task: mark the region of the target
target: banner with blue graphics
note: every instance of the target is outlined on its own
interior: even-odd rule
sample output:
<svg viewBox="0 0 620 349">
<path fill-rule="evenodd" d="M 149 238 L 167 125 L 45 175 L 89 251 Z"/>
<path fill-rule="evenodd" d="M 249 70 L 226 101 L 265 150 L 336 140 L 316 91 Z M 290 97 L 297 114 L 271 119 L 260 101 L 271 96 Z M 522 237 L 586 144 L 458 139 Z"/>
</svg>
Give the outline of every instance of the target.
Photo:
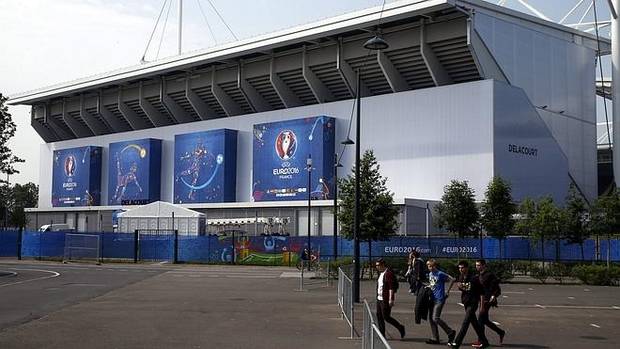
<svg viewBox="0 0 620 349">
<path fill-rule="evenodd" d="M 161 140 L 151 138 L 114 143 L 109 144 L 108 205 L 140 205 L 149 203 L 160 199 L 161 169 L 161 151 L 162 145 Z"/>
<path fill-rule="evenodd" d="M 174 172 L 175 177 L 174 192 L 174 203 L 199 203 L 234 202 L 236 195 L 236 169 L 237 131 L 226 129 L 184 134 L 175 136 L 175 149 Z"/>
<path fill-rule="evenodd" d="M 101 180 L 102 148 L 94 146 L 80 147 L 54 151 L 53 158 L 52 199 L 52 207 L 93 206 L 100 205 L 101 189 Z"/>
<path fill-rule="evenodd" d="M 311 156 L 312 162 L 310 193 L 312 199 L 331 200 L 333 193 L 334 181 L 335 119 L 327 116 L 319 116 L 306 118 L 254 125 L 253 158 L 253 201 L 273 201 L 308 200 L 308 180 L 307 159 Z"/>
</svg>

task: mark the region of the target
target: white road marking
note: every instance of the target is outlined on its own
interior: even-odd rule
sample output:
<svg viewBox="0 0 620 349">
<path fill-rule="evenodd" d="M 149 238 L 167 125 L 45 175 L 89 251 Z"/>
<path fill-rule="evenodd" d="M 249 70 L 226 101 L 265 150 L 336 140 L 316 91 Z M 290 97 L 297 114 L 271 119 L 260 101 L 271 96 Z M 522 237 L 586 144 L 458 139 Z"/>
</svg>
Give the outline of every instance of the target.
<svg viewBox="0 0 620 349">
<path fill-rule="evenodd" d="M 533 305 L 501 304 L 500 307 L 521 308 L 530 308 L 553 309 L 571 309 L 594 310 L 620 310 L 620 308 L 616 307 L 606 306 L 589 306 L 567 305 L 543 305 L 537 304 Z"/>
<path fill-rule="evenodd" d="M 576 297 L 574 297 L 570 296 L 566 298 L 573 300 L 576 299 L 574 298 Z"/>
<path fill-rule="evenodd" d="M 504 295 L 502 295 L 502 298 L 508 298 L 508 296 Z"/>
<path fill-rule="evenodd" d="M 590 289 L 586 289 L 588 288 L 584 289 L 584 292 L 590 292 Z"/>
<path fill-rule="evenodd" d="M 600 328 L 602 327 L 596 324 L 592 323 L 589 325 L 596 328 Z"/>
<path fill-rule="evenodd" d="M 528 288 L 528 290 L 533 291 L 535 289 L 532 288 Z"/>
<path fill-rule="evenodd" d="M 620 309 L 620 307 L 616 306 L 612 306 L 613 309 Z"/>
<path fill-rule="evenodd" d="M 37 269 L 24 269 L 12 268 L 10 269 L 17 270 L 21 270 L 36 271 L 48 273 L 50 273 L 53 275 L 41 277 L 25 280 L 20 281 L 12 283 L 4 284 L 0 285 L 0 288 L 3 287 L 14 285 L 21 284 L 29 282 L 53 278 L 60 276 L 60 273 L 53 271 Z"/>
<path fill-rule="evenodd" d="M 498 326 L 501 326 L 501 323 L 496 321 L 493 321 L 491 322 Z"/>
<path fill-rule="evenodd" d="M 463 307 L 464 307 L 464 304 L 460 302 L 458 302 L 457 305 L 459 305 Z"/>
</svg>

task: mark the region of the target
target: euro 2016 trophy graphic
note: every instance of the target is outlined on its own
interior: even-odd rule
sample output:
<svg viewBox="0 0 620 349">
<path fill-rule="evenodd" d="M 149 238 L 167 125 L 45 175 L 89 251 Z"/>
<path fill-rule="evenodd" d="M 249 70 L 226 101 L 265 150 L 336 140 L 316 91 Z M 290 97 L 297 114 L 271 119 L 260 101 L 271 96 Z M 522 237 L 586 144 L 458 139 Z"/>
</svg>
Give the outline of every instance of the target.
<svg viewBox="0 0 620 349">
<path fill-rule="evenodd" d="M 132 157 L 138 156 L 143 159 L 147 156 L 147 149 L 136 144 L 130 144 L 125 147 L 119 152 L 115 153 L 116 163 L 116 168 L 117 176 L 116 185 L 112 201 L 119 204 L 124 200 L 133 199 L 143 191 L 138 179 L 139 175 L 139 167 L 136 160 L 131 160 L 128 167 L 123 167 L 122 159 Z M 128 190 L 133 193 L 135 194 L 130 194 Z"/>
<path fill-rule="evenodd" d="M 100 198 L 101 166 L 101 148 L 93 146 L 86 146 L 84 147 L 72 148 L 54 151 L 53 160 L 52 187 L 52 206 L 57 207 L 86 206 L 98 205 Z"/>
<path fill-rule="evenodd" d="M 253 132 L 254 137 L 253 148 L 253 200 L 258 201 L 289 200 L 305 200 L 310 190 L 310 199 L 329 200 L 333 181 L 335 119 L 327 116 L 319 116 L 254 125 Z M 311 184 L 308 189 L 308 171 L 305 163 L 310 155 L 313 161 Z"/>
</svg>

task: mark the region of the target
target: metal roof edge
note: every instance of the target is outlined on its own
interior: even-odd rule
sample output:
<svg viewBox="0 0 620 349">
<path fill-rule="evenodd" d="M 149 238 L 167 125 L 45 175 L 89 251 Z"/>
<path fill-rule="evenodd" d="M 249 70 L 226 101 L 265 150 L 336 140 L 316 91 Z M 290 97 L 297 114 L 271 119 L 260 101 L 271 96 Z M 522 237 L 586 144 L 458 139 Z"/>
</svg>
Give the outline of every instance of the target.
<svg viewBox="0 0 620 349">
<path fill-rule="evenodd" d="M 132 66 L 83 78 L 9 96 L 8 105 L 33 104 L 42 100 L 56 97 L 63 94 L 101 87 L 111 83 L 120 83 L 158 73 L 164 73 L 174 70 L 182 70 L 200 62 L 204 63 L 232 58 L 231 56 L 269 50 L 276 47 L 329 35 L 339 32 L 371 26 L 380 20 L 385 21 L 396 20 L 412 13 L 431 9 L 435 10 L 439 6 L 454 6 L 454 0 L 402 0 L 385 5 L 382 12 L 380 6 L 360 10 L 259 36 L 207 49 L 200 50 L 136 66 Z"/>
</svg>

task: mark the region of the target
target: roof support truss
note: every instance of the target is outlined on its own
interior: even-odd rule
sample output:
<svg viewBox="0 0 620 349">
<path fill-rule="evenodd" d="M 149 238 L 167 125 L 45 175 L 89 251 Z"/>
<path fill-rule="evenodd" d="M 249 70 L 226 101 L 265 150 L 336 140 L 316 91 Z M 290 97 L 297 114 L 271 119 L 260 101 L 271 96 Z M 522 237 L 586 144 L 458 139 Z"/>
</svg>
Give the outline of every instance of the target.
<svg viewBox="0 0 620 349">
<path fill-rule="evenodd" d="M 102 93 L 100 90 L 97 97 L 97 113 L 104 119 L 107 124 L 112 130 L 114 132 L 121 132 L 130 131 L 132 127 L 127 127 L 125 123 L 123 123 L 112 113 L 102 104 Z"/>
<path fill-rule="evenodd" d="M 270 63 L 270 81 L 276 92 L 282 101 L 286 108 L 290 108 L 300 106 L 304 104 L 301 101 L 292 91 L 278 76 L 276 72 L 275 60 L 272 56 Z"/>
<path fill-rule="evenodd" d="M 355 89 L 356 83 L 356 74 L 350 66 L 344 59 L 343 51 L 342 38 L 338 39 L 337 52 L 337 59 L 336 61 L 337 69 L 349 92 L 354 98 L 357 94 Z M 370 92 L 363 81 L 360 80 L 360 84 L 361 96 L 370 96 Z"/>
<path fill-rule="evenodd" d="M 100 135 L 108 133 L 108 127 L 102 122 L 94 115 L 88 112 L 85 107 L 85 99 L 83 93 L 80 97 L 80 116 L 95 135 Z"/>
<path fill-rule="evenodd" d="M 319 103 L 323 103 L 331 101 L 335 99 L 332 94 L 329 90 L 321 81 L 311 69 L 309 65 L 307 52 L 305 46 L 302 53 L 302 74 L 306 83 L 307 83 L 316 99 Z"/>
<path fill-rule="evenodd" d="M 144 89 L 143 82 L 139 82 L 139 106 L 144 112 L 153 124 L 155 127 L 159 127 L 169 125 L 170 123 L 167 118 L 148 101 L 146 99 L 144 96 Z"/>
<path fill-rule="evenodd" d="M 255 112 L 262 112 L 272 110 L 271 106 L 265 100 L 256 90 L 251 84 L 247 82 L 244 75 L 243 62 L 238 65 L 237 86 L 241 91 L 245 97 L 248 101 Z"/>
<path fill-rule="evenodd" d="M 76 136 L 78 138 L 93 136 L 93 132 L 87 127 L 82 124 L 71 115 L 67 111 L 66 102 L 63 98 L 62 107 L 62 118 L 65 123 L 71 130 Z"/>
<path fill-rule="evenodd" d="M 36 106 L 32 105 L 31 108 L 31 125 L 43 139 L 44 141 L 49 143 L 54 141 L 59 140 L 59 137 L 50 129 L 44 126 L 42 120 L 36 118 Z"/>
<path fill-rule="evenodd" d="M 64 125 L 61 125 L 51 114 L 51 105 L 46 103 L 44 110 L 44 121 L 53 131 L 61 140 L 65 140 L 72 139 L 76 138 L 70 129 Z"/>
<path fill-rule="evenodd" d="M 420 52 L 425 64 L 431 75 L 436 86 L 440 86 L 450 84 L 452 83 L 452 80 L 447 72 L 435 54 L 435 53 L 431 47 L 427 42 L 426 37 L 425 22 L 422 18 L 420 29 Z"/>
<path fill-rule="evenodd" d="M 160 100 L 162 104 L 166 109 L 178 123 L 185 123 L 194 121 L 194 119 L 167 94 L 166 80 L 162 75 L 160 83 Z"/>
<path fill-rule="evenodd" d="M 244 113 L 243 111 L 235 101 L 223 91 L 223 90 L 217 83 L 215 66 L 212 66 L 211 74 L 211 91 L 213 95 L 218 102 L 224 110 L 227 116 L 231 116 L 240 115 Z"/>
<path fill-rule="evenodd" d="M 118 94 L 118 109 L 134 130 L 149 128 L 150 125 L 125 104 L 122 97 L 123 95 L 122 91 L 122 87 L 119 87 Z"/>
<path fill-rule="evenodd" d="M 192 107 L 202 120 L 206 120 L 216 118 L 217 114 L 191 89 L 191 75 L 189 72 L 186 76 L 185 87 L 185 96 L 188 101 Z"/>
<path fill-rule="evenodd" d="M 409 85 L 396 68 L 384 52 L 380 51 L 377 51 L 377 60 L 380 67 L 391 88 L 393 92 L 400 92 L 405 91 L 409 89 Z"/>
</svg>

